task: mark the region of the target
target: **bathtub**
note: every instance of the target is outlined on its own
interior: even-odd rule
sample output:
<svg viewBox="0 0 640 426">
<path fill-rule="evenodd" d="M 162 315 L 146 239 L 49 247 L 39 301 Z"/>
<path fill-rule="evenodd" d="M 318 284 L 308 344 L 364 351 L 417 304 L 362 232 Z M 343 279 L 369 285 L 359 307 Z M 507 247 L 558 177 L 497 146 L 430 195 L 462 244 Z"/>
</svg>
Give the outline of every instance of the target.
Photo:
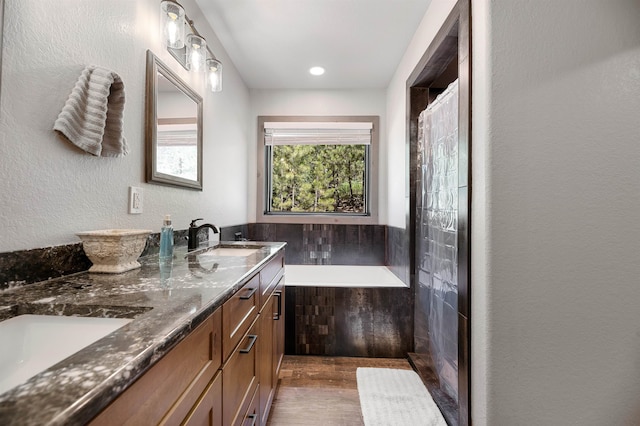
<svg viewBox="0 0 640 426">
<path fill-rule="evenodd" d="M 382 266 L 308 265 L 285 265 L 285 353 L 295 355 L 355 356 L 366 357 L 405 357 L 411 350 L 413 340 L 412 291 L 387 268 Z"/>
<path fill-rule="evenodd" d="M 319 265 L 285 265 L 285 286 L 292 286 L 332 287 L 363 288 L 386 288 L 409 287 L 403 282 L 385 266 Z"/>
</svg>

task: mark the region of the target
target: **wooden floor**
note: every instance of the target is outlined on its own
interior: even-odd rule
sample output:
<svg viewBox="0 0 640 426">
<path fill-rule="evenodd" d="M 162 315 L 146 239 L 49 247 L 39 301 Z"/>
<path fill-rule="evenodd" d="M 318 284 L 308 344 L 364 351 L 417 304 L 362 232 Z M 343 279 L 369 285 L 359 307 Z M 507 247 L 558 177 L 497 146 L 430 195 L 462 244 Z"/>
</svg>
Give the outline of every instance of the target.
<svg viewBox="0 0 640 426">
<path fill-rule="evenodd" d="M 352 426 L 363 425 L 356 380 L 356 368 L 361 367 L 372 367 L 406 369 L 411 369 L 409 362 L 405 359 L 299 356 L 286 355 L 284 359 L 279 378 L 278 390 L 273 402 L 267 425 L 275 426 L 321 425 L 323 426 L 344 425 Z"/>
</svg>

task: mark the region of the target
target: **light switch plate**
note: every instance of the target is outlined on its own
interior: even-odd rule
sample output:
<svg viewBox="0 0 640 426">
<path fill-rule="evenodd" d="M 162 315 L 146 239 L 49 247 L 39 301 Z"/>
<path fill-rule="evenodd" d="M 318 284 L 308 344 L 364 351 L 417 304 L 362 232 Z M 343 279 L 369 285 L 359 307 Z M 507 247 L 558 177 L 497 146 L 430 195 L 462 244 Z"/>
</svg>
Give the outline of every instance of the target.
<svg viewBox="0 0 640 426">
<path fill-rule="evenodd" d="M 143 211 L 143 189 L 140 187 L 129 186 L 129 214 L 141 214 Z"/>
</svg>

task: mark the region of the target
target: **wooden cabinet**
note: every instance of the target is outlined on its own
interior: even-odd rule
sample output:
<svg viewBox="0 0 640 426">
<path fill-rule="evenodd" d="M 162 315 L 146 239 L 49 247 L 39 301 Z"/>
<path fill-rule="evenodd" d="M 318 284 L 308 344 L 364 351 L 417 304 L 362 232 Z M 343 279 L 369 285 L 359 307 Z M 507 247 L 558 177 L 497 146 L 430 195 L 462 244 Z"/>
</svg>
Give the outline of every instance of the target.
<svg viewBox="0 0 640 426">
<path fill-rule="evenodd" d="M 222 374 L 217 374 L 215 378 L 210 384 L 191 411 L 181 424 L 188 426 L 218 426 L 222 424 L 222 400 L 223 402 Z M 169 425 L 178 424 L 178 417 L 175 420 L 171 419 L 165 424 Z"/>
<path fill-rule="evenodd" d="M 257 389 L 251 401 L 247 410 L 240 424 L 243 426 L 254 426 L 258 424 L 259 412 L 260 408 L 259 407 L 259 397 Z"/>
<path fill-rule="evenodd" d="M 256 318 L 259 311 L 259 299 L 260 273 L 257 273 L 237 292 L 222 306 L 223 316 L 223 324 L 222 328 L 223 334 L 223 363 L 227 360 Z"/>
<path fill-rule="evenodd" d="M 274 372 L 274 355 L 273 351 L 274 343 L 274 318 L 276 298 L 272 296 L 267 301 L 260 314 L 260 332 L 259 359 L 259 379 L 260 383 L 259 396 L 260 418 L 258 424 L 262 425 L 266 423 L 269 413 L 269 409 L 275 390 L 273 384 Z"/>
<path fill-rule="evenodd" d="M 274 296 L 276 299 L 276 308 L 275 310 L 277 314 L 274 323 L 273 340 L 274 338 L 273 357 L 274 378 L 273 385 L 274 389 L 277 387 L 278 377 L 284 356 L 285 352 L 285 282 L 285 278 L 283 275 L 274 291 Z"/>
<path fill-rule="evenodd" d="M 257 273 L 238 291 L 208 318 L 170 351 L 92 421 L 91 425 L 130 425 L 145 424 L 229 426 L 250 425 L 265 425 L 277 385 L 279 369 L 284 353 L 284 253 L 281 252 Z"/>
<path fill-rule="evenodd" d="M 224 417 L 223 421 L 225 425 L 239 425 L 244 423 L 265 425 L 275 393 L 280 364 L 284 353 L 284 307 L 283 303 L 284 287 L 284 254 L 280 253 L 259 272 L 245 287 L 255 288 L 256 278 L 259 285 L 258 302 L 256 309 L 259 313 L 249 332 L 246 333 L 242 342 L 230 356 L 223 366 L 224 406 Z M 240 310 L 246 314 L 235 314 L 236 320 L 229 323 L 229 330 L 240 326 L 239 320 L 249 317 L 249 308 Z M 245 350 L 244 357 L 237 353 L 240 348 L 253 344 L 252 349 L 255 355 L 253 369 L 250 363 L 249 351 Z M 223 315 L 227 312 L 228 304 L 236 307 L 236 303 L 229 300 L 223 307 Z M 253 379 L 255 373 L 256 386 L 252 387 L 249 378 Z M 227 384 L 233 388 L 228 391 Z M 255 406 L 254 410 L 246 408 Z M 228 333 L 224 333 L 225 339 Z"/>
<path fill-rule="evenodd" d="M 283 273 L 284 267 L 284 253 L 281 252 L 260 271 L 260 300 L 259 302 L 262 309 L 274 290 L 279 281 L 278 277 Z"/>
<path fill-rule="evenodd" d="M 270 287 L 272 291 L 265 303 L 260 313 L 260 331 L 259 360 L 260 364 L 259 371 L 260 418 L 259 425 L 265 425 L 267 421 L 273 399 L 277 388 L 278 376 L 282 359 L 284 355 L 284 283 L 283 270 L 280 270 L 278 275 L 272 277 L 273 283 Z"/>
<path fill-rule="evenodd" d="M 257 358 L 259 336 L 258 323 L 256 319 L 241 341 L 239 346 L 233 351 L 228 360 L 224 365 L 222 370 L 223 378 L 223 425 L 235 425 L 242 424 L 245 413 L 258 387 L 258 356 Z"/>
<path fill-rule="evenodd" d="M 128 389 L 101 412 L 90 424 L 95 425 L 171 424 L 180 423 L 195 409 L 209 385 L 219 373 L 222 358 L 221 333 L 221 321 L 222 311 L 218 309 L 142 376 Z M 221 413 L 217 411 L 214 415 L 219 417 L 219 421 L 211 420 L 213 425 L 221 424 Z"/>
</svg>

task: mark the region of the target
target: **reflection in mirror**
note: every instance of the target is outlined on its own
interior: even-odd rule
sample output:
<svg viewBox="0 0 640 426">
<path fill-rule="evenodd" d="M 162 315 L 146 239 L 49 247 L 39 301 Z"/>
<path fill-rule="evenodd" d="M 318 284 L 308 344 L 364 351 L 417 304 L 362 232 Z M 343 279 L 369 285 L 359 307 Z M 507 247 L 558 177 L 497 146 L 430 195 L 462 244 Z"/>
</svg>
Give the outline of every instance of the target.
<svg viewBox="0 0 640 426">
<path fill-rule="evenodd" d="M 148 50 L 147 55 L 147 181 L 162 184 L 198 189 L 202 189 L 202 99 L 153 54 Z"/>
<path fill-rule="evenodd" d="M 197 107 L 190 98 L 183 93 L 160 73 L 156 76 L 158 81 L 157 98 L 157 138 L 156 142 L 157 158 L 157 172 L 197 181 L 197 156 L 198 152 L 197 139 Z"/>
</svg>

